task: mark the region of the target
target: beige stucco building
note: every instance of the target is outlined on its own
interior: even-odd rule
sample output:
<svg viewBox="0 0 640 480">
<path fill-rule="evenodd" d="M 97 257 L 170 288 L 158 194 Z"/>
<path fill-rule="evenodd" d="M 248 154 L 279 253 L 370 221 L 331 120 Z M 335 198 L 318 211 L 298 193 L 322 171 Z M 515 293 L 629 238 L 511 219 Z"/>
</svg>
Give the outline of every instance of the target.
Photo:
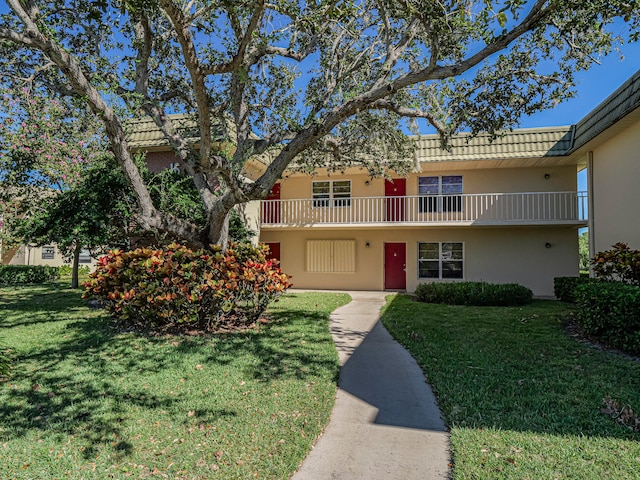
<svg viewBox="0 0 640 480">
<path fill-rule="evenodd" d="M 413 291 L 420 282 L 478 280 L 500 283 L 515 282 L 528 286 L 538 296 L 553 295 L 553 277 L 578 275 L 577 229 L 589 226 L 592 254 L 621 241 L 640 249 L 640 226 L 638 208 L 640 201 L 640 160 L 640 71 L 583 119 L 571 126 L 513 130 L 491 141 L 489 136 L 461 134 L 452 139 L 450 151 L 442 150 L 437 135 L 416 137 L 416 169 L 406 176 L 391 175 L 389 179 L 370 178 L 365 171 L 353 167 L 338 175 L 319 170 L 312 176 L 287 172 L 264 202 L 253 202 L 240 208 L 261 242 L 267 243 L 296 288 L 324 289 L 397 290 Z M 151 170 L 181 167 L 152 121 L 143 120 L 136 122 L 129 141 L 134 149 L 145 153 Z M 577 191 L 577 172 L 587 168 L 589 194 Z M 260 174 L 260 163 L 253 163 L 245 173 L 249 180 Z M 191 128 L 185 115 L 179 128 Z"/>
</svg>

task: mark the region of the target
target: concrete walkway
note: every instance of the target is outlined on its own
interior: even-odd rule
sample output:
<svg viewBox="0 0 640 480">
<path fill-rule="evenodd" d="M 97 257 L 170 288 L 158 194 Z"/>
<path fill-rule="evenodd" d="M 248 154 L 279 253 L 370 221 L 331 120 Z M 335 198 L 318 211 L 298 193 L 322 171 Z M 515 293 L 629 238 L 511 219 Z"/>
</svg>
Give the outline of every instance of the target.
<svg viewBox="0 0 640 480">
<path fill-rule="evenodd" d="M 342 368 L 336 400 L 329 425 L 292 480 L 414 480 L 447 479 L 449 474 L 449 438 L 433 394 L 421 370 L 408 352 L 395 341 L 379 321 L 379 313 L 388 292 L 348 292 L 352 297 L 352 302 L 336 310 L 331 316 L 330 329 L 337 347 Z"/>
</svg>

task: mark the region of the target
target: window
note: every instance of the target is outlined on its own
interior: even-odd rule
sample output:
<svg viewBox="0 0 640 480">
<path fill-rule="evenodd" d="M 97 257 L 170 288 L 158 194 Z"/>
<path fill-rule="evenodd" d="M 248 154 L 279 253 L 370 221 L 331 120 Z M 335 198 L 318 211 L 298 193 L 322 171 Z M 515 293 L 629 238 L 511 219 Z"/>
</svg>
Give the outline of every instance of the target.
<svg viewBox="0 0 640 480">
<path fill-rule="evenodd" d="M 351 180 L 337 180 L 335 181 L 316 181 L 312 182 L 312 187 L 313 207 L 327 207 L 331 206 L 338 207 L 347 207 L 351 205 Z"/>
<path fill-rule="evenodd" d="M 79 255 L 79 263 L 84 264 L 90 264 L 91 262 L 91 258 L 89 250 L 85 249 L 82 249 Z"/>
<path fill-rule="evenodd" d="M 316 273 L 355 273 L 355 240 L 308 240 L 306 244 L 306 271 Z"/>
<path fill-rule="evenodd" d="M 419 205 L 419 211 L 423 213 L 426 212 L 458 212 L 462 210 L 462 180 L 462 176 L 458 175 L 450 176 L 430 176 L 418 177 L 418 194 L 427 198 L 420 198 Z"/>
<path fill-rule="evenodd" d="M 53 246 L 43 246 L 42 249 L 41 258 L 44 260 L 53 260 L 55 256 L 55 247 Z"/>
<path fill-rule="evenodd" d="M 418 266 L 419 278 L 446 279 L 463 279 L 463 243 L 445 242 L 440 243 L 434 242 L 432 243 L 418 243 Z"/>
</svg>

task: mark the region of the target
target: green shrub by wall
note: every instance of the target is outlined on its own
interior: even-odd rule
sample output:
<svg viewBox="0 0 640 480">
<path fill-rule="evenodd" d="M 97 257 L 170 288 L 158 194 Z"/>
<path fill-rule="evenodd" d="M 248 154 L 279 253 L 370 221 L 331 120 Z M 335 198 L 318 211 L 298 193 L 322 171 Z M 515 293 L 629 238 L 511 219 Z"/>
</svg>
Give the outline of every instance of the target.
<svg viewBox="0 0 640 480">
<path fill-rule="evenodd" d="M 516 306 L 532 303 L 533 295 L 531 290 L 519 284 L 492 284 L 484 282 L 462 282 L 440 283 L 435 282 L 419 284 L 416 289 L 415 294 L 418 301 L 429 303 L 438 303 L 454 305 L 497 306 Z"/>
<path fill-rule="evenodd" d="M 604 282 L 602 283 L 590 283 L 578 286 L 575 290 L 575 299 L 577 307 L 577 317 L 585 333 L 596 338 L 606 345 L 623 350 L 632 354 L 640 354 L 640 287 L 614 282 Z"/>
<path fill-rule="evenodd" d="M 59 272 L 57 267 L 47 266 L 8 265 L 0 266 L 0 285 L 39 284 L 59 279 Z"/>
<path fill-rule="evenodd" d="M 554 278 L 554 294 L 558 300 L 566 302 L 575 302 L 575 297 L 574 292 L 577 286 L 592 283 L 602 283 L 603 280 L 581 276 L 579 277 L 558 277 Z"/>
</svg>

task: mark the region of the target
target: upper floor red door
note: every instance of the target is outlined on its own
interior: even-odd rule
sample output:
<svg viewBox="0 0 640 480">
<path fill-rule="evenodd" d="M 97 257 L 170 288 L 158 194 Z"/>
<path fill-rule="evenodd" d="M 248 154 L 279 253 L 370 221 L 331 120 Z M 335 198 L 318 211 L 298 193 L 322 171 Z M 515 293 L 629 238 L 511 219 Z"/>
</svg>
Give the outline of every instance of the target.
<svg viewBox="0 0 640 480">
<path fill-rule="evenodd" d="M 405 205 L 406 185 L 406 179 L 402 178 L 397 178 L 390 180 L 385 180 L 385 196 L 391 198 L 386 198 L 385 219 L 389 222 L 401 222 L 405 220 Z"/>
<path fill-rule="evenodd" d="M 276 182 L 272 188 L 269 194 L 262 203 L 262 223 L 269 224 L 278 224 L 281 220 L 281 206 L 279 201 L 272 201 L 275 200 L 280 200 L 281 184 Z"/>
</svg>

